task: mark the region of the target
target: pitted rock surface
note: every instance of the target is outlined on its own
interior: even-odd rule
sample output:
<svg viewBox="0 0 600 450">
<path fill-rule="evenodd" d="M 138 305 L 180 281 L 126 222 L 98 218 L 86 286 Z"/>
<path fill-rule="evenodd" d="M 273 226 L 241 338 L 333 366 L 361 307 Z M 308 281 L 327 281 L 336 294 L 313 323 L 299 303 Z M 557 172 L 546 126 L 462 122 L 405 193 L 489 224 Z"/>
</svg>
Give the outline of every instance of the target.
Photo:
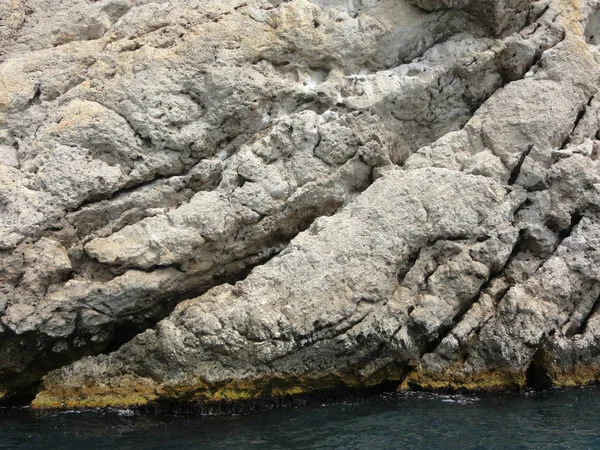
<svg viewBox="0 0 600 450">
<path fill-rule="evenodd" d="M 399 387 L 490 389 L 588 384 L 600 379 L 597 252 L 600 193 L 599 153 L 600 5 L 594 0 L 507 0 L 503 1 L 355 0 L 161 0 L 16 0 L 0 4 L 0 398 L 7 400 L 42 389 L 32 404 L 48 408 L 143 405 L 162 400 L 209 402 L 256 399 L 395 381 Z"/>
</svg>

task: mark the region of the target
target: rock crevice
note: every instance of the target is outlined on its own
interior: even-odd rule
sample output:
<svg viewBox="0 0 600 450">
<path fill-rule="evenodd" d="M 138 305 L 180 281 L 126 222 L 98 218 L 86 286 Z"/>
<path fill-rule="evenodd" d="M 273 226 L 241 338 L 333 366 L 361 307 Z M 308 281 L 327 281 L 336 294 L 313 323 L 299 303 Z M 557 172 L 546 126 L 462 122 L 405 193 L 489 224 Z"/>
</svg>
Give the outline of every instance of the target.
<svg viewBox="0 0 600 450">
<path fill-rule="evenodd" d="M 352 2 L 342 0 L 240 1 L 181 0 L 72 2 L 19 0 L 0 7 L 0 85 L 0 398 L 9 400 L 44 384 L 34 403 L 37 407 L 133 406 L 169 401 L 208 403 L 254 399 L 394 383 L 403 387 L 487 389 L 591 383 L 598 378 L 599 280 L 596 272 L 600 182 L 598 178 L 600 53 L 596 45 L 597 6 L 593 1 L 539 0 L 472 1 L 395 0 Z M 47 3 L 55 15 L 51 24 L 41 10 Z"/>
</svg>

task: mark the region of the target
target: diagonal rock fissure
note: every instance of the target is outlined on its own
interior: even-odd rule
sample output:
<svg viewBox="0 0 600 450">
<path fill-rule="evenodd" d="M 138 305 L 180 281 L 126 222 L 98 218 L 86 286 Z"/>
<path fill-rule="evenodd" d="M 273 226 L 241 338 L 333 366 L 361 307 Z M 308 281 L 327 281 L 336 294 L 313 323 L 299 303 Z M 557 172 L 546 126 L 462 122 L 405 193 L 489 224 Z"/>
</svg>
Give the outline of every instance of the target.
<svg viewBox="0 0 600 450">
<path fill-rule="evenodd" d="M 68 342 L 89 340 L 86 330 L 75 328 L 71 335 L 64 337 L 41 336 L 31 332 L 16 334 L 7 329 L 0 331 L 0 342 L 20 342 L 21 350 L 24 354 L 19 356 L 10 356 L 15 351 L 11 348 L 6 347 L 5 362 L 9 362 L 15 357 L 19 360 L 19 372 L 28 374 L 17 381 L 9 371 L 7 376 L 0 370 L 0 382 L 5 390 L 4 398 L 0 398 L 1 404 L 28 404 L 39 389 L 39 380 L 47 373 L 73 363 L 84 356 L 108 354 L 116 351 L 133 338 L 145 330 L 153 328 L 158 322 L 171 314 L 177 305 L 184 301 L 198 297 L 215 286 L 234 284 L 246 278 L 255 267 L 266 263 L 280 253 L 286 246 L 280 246 L 271 252 L 265 252 L 247 257 L 242 268 L 235 271 L 225 271 L 223 275 L 216 274 L 208 277 L 208 281 L 178 292 L 168 292 L 160 294 L 160 302 L 145 310 L 139 309 L 135 312 L 140 318 L 136 323 L 125 320 L 123 313 L 106 310 L 92 304 L 84 299 L 77 307 L 77 318 L 78 322 L 82 311 L 92 311 L 101 316 L 113 318 L 114 326 L 110 328 L 110 338 L 81 347 L 68 354 L 57 354 L 54 349 Z M 38 350 L 41 344 L 43 350 Z M 32 362 L 27 363 L 28 357 Z M 235 266 L 236 262 L 230 264 Z"/>
<path fill-rule="evenodd" d="M 0 133 L 0 220 L 1 270 L 0 299 L 0 391 L 5 398 L 34 390 L 41 376 L 46 380 L 35 402 L 38 407 L 125 406 L 182 400 L 203 404 L 292 395 L 327 389 L 386 385 L 395 389 L 411 368 L 409 386 L 513 386 L 539 383 L 551 352 L 590 345 L 598 329 L 593 215 L 598 203 L 595 130 L 598 72 L 593 49 L 577 36 L 589 12 L 559 0 L 490 2 L 435 0 L 348 2 L 343 0 L 237 1 L 227 5 L 207 2 L 205 10 L 192 8 L 183 0 L 141 4 L 102 26 L 85 44 L 75 32 L 71 43 L 39 54 L 26 50 L 0 67 L 10 83 L 0 83 L 0 113 L 7 111 Z M 565 328 L 586 333 L 580 337 L 564 336 Z M 548 331 L 562 323 L 562 331 L 551 336 Z M 39 49 L 50 41 L 41 33 Z"/>
<path fill-rule="evenodd" d="M 528 157 L 532 150 L 535 144 L 530 144 L 527 149 L 527 150 L 522 153 L 516 166 L 512 169 L 508 183 L 510 185 L 514 185 L 517 180 L 520 174 L 521 170 L 526 158 Z"/>
<path fill-rule="evenodd" d="M 581 221 L 585 217 L 583 213 L 577 211 L 572 213 L 570 219 L 570 223 L 568 227 L 558 232 L 558 241 L 555 250 L 562 244 L 564 240 L 571 236 L 574 229 Z"/>
<path fill-rule="evenodd" d="M 598 310 L 600 306 L 600 297 L 598 297 L 581 322 L 578 328 L 574 331 L 573 335 L 583 335 L 586 331 L 590 319 Z M 567 337 L 572 337 L 571 335 Z"/>
<path fill-rule="evenodd" d="M 198 297 L 211 288 L 225 284 L 233 284 L 245 278 L 254 268 L 267 262 L 279 254 L 295 236 L 308 228 L 318 217 L 334 214 L 344 204 L 334 203 L 321 205 L 321 210 L 314 211 L 306 210 L 301 220 L 296 217 L 293 228 L 282 227 L 278 232 L 276 227 L 268 239 L 262 238 L 254 243 L 246 242 L 245 253 L 238 259 L 230 259 L 227 263 L 219 264 L 205 274 L 195 274 L 191 272 L 187 275 L 181 263 L 136 269 L 151 276 L 156 272 L 172 269 L 191 280 L 169 291 L 155 293 L 148 300 L 156 305 L 145 310 L 141 309 L 136 312 L 142 318 L 140 323 L 121 323 L 123 319 L 116 313 L 112 312 L 112 318 L 116 325 L 112 328 L 110 340 L 105 338 L 98 344 L 77 352 L 77 356 L 72 358 L 61 358 L 59 366 L 51 363 L 53 356 L 45 357 L 38 352 L 35 357 L 37 370 L 31 370 L 31 376 L 37 380 L 50 370 L 54 370 L 70 363 L 84 355 L 93 355 L 114 352 L 144 330 L 152 328 L 161 320 L 169 315 L 180 302 Z M 127 267 L 120 267 L 109 278 L 102 274 L 103 283 L 109 283 L 128 273 Z M 84 302 L 77 307 L 93 311 L 105 317 L 106 312 L 90 304 L 84 297 Z M 80 331 L 76 330 L 67 340 L 80 339 L 80 333 L 85 333 L 85 329 Z M 226 254 L 225 250 L 217 247 L 207 252 L 213 254 Z M 48 348 L 56 345 L 56 339 L 51 338 L 43 345 Z M 42 345 L 39 338 L 31 335 L 33 345 Z M 359 191 L 365 190 L 372 181 L 369 169 L 369 184 L 359 186 Z M 35 390 L 35 382 L 29 377 L 26 384 Z M 69 279 L 77 278 L 77 269 L 70 274 Z M 15 386 L 10 389 L 30 389 L 25 386 Z M 26 338 L 23 342 L 25 346 L 29 345 Z M 236 235 L 234 241 L 241 239 Z M 145 318 L 147 312 L 151 315 Z M 106 266 L 100 262 L 100 266 Z M 60 341 L 64 342 L 64 337 Z"/>
<path fill-rule="evenodd" d="M 459 310 L 451 319 L 451 323 L 439 330 L 436 339 L 429 342 L 422 350 L 420 354 L 420 358 L 429 353 L 434 353 L 445 339 L 454 332 L 454 330 L 462 321 L 477 303 L 481 301 L 481 295 L 488 295 L 487 292 L 493 285 L 497 281 L 505 277 L 504 271 L 521 251 L 520 244 L 520 236 L 516 242 L 510 255 L 506 261 L 503 267 L 495 272 L 490 274 L 488 278 L 480 287 L 477 293 L 467 302 L 461 304 Z M 494 304 L 497 305 L 504 297 L 511 287 L 509 284 L 493 296 Z M 475 336 L 489 319 L 489 318 L 472 331 Z"/>
<path fill-rule="evenodd" d="M 571 131 L 564 141 L 560 148 L 562 150 L 566 149 L 571 142 L 574 134 L 577 129 L 579 124 L 584 117 L 588 108 L 590 107 L 593 101 L 596 97 L 596 93 L 589 98 L 589 99 L 585 105 L 578 111 Z"/>
<path fill-rule="evenodd" d="M 151 179 L 126 186 L 109 194 L 98 197 L 91 198 L 85 201 L 76 207 L 66 211 L 66 214 L 76 212 L 102 202 L 110 201 L 120 196 L 132 193 L 141 189 L 152 185 L 158 182 L 165 181 L 178 177 L 186 177 L 197 163 L 185 166 L 184 170 L 179 173 L 163 175 L 155 173 Z M 207 186 L 208 190 L 214 188 L 218 183 L 212 186 Z"/>
</svg>

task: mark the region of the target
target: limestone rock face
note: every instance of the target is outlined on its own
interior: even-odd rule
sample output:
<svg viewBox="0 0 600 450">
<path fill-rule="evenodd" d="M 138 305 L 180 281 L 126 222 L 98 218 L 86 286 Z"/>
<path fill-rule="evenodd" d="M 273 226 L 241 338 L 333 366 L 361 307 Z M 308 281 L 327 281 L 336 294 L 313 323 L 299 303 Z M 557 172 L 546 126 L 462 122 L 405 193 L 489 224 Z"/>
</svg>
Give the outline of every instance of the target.
<svg viewBox="0 0 600 450">
<path fill-rule="evenodd" d="M 600 272 L 600 175 L 599 168 L 600 6 L 596 1 L 538 0 L 473 1 L 427 0 L 101 0 L 97 1 L 12 0 L 0 6 L 0 400 L 39 393 L 33 403 L 37 407 L 133 406 L 162 401 L 213 402 L 274 397 L 348 387 L 364 387 L 392 380 L 400 387 L 489 389 L 593 383 L 600 377 Z"/>
<path fill-rule="evenodd" d="M 412 4 L 429 11 L 433 11 L 443 9 L 457 9 L 466 11 L 476 16 L 495 34 L 499 35 L 519 31 L 527 22 L 532 2 L 529 0 L 409 0 Z"/>
</svg>

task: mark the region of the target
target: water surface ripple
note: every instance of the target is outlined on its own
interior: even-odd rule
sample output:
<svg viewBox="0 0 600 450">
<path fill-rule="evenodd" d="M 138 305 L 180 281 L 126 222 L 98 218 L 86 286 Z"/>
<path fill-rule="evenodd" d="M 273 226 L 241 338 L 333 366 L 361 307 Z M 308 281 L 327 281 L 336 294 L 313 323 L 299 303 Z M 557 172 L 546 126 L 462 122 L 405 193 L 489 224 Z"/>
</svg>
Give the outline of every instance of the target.
<svg viewBox="0 0 600 450">
<path fill-rule="evenodd" d="M 445 449 L 600 449 L 600 388 L 587 388 L 516 394 L 467 396 L 418 393 L 400 393 L 285 410 L 278 410 L 231 417 L 167 416 L 141 414 L 126 410 L 103 412 L 65 412 L 39 415 L 26 409 L 0 409 L 0 449 L 203 449 Z"/>
</svg>

